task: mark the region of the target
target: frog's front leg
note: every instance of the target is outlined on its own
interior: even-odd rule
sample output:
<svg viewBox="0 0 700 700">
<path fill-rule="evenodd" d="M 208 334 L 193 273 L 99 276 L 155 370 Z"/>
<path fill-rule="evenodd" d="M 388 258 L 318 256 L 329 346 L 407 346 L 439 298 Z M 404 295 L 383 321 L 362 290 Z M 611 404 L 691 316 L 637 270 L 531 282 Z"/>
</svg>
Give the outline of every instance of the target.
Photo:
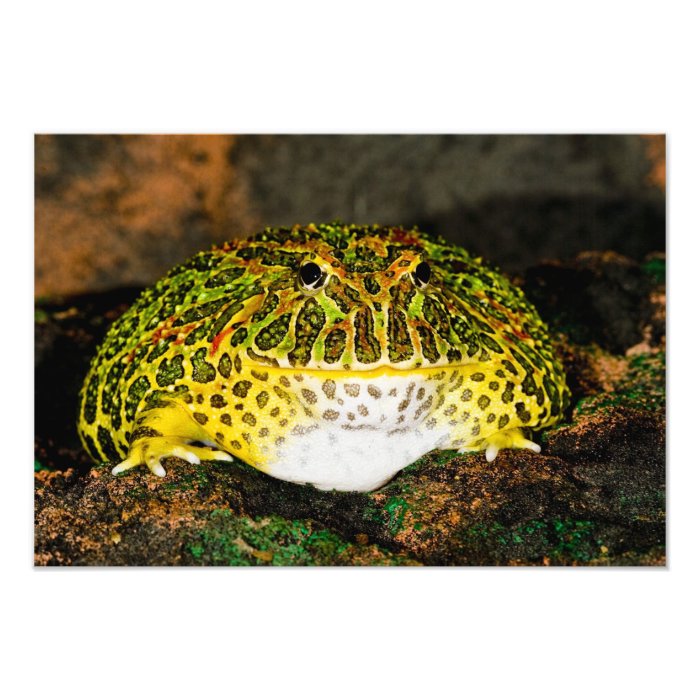
<svg viewBox="0 0 700 700">
<path fill-rule="evenodd" d="M 226 452 L 216 449 L 217 445 L 199 423 L 195 421 L 188 409 L 174 400 L 155 407 L 138 412 L 127 455 L 125 459 L 111 470 L 114 475 L 144 464 L 157 476 L 165 476 L 166 472 L 161 462 L 163 458 L 172 456 L 181 458 L 193 464 L 198 464 L 203 460 L 233 461 L 233 457 Z M 196 446 L 192 444 L 197 442 L 206 446 Z"/>
</svg>

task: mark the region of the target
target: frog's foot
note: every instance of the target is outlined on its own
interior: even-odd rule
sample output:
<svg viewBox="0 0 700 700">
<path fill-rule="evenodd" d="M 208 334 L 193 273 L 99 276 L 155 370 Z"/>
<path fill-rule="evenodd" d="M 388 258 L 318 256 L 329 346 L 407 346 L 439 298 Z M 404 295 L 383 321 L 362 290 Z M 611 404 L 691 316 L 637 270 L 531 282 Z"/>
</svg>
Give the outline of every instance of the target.
<svg viewBox="0 0 700 700">
<path fill-rule="evenodd" d="M 513 429 L 497 432 L 484 439 L 482 447 L 485 449 L 485 456 L 488 463 L 494 461 L 499 451 L 506 448 L 527 449 L 537 453 L 541 452 L 541 447 L 537 444 L 525 438 L 520 428 L 513 428 Z"/>
<path fill-rule="evenodd" d="M 198 464 L 202 461 L 210 460 L 233 461 L 233 457 L 229 453 L 209 447 L 201 447 L 192 445 L 176 437 L 161 437 L 143 438 L 132 445 L 127 458 L 112 469 L 112 474 L 116 475 L 141 465 L 145 464 L 153 474 L 163 477 L 166 473 L 161 460 L 167 457 L 178 457 L 192 464 Z"/>
<path fill-rule="evenodd" d="M 494 461 L 500 450 L 508 448 L 527 449 L 537 453 L 541 452 L 541 447 L 537 444 L 527 439 L 520 428 L 514 428 L 508 430 L 500 431 L 478 441 L 459 450 L 461 452 L 467 452 L 484 450 L 486 459 L 489 463 Z"/>
<path fill-rule="evenodd" d="M 115 475 L 144 464 L 155 474 L 162 477 L 167 473 L 160 461 L 167 457 L 179 457 L 194 465 L 207 460 L 233 461 L 233 457 L 228 453 L 215 448 L 219 447 L 191 416 L 186 408 L 174 401 L 163 403 L 155 408 L 144 411 L 137 416 L 136 425 L 126 459 L 112 469 L 111 473 Z"/>
</svg>

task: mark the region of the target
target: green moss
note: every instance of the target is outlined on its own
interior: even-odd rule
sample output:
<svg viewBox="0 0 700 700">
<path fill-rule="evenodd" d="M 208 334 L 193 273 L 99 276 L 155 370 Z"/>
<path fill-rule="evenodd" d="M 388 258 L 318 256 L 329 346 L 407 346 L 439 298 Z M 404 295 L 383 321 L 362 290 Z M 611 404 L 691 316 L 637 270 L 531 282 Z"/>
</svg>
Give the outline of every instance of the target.
<svg viewBox="0 0 700 700">
<path fill-rule="evenodd" d="M 387 525 L 388 530 L 392 535 L 396 535 L 403 527 L 403 522 L 409 507 L 407 502 L 401 497 L 394 496 L 394 497 L 389 498 L 383 509 L 388 514 L 389 518 Z"/>
<path fill-rule="evenodd" d="M 503 563 L 510 561 L 536 561 L 546 558 L 553 564 L 587 563 L 601 554 L 601 548 L 604 544 L 596 533 L 595 524 L 590 521 L 565 519 L 556 519 L 549 521 L 533 519 L 512 527 L 507 527 L 499 523 L 478 524 L 466 529 L 463 534 L 463 540 L 468 549 L 480 552 L 488 552 L 489 559 Z"/>
<path fill-rule="evenodd" d="M 363 547 L 350 543 L 328 529 L 319 529 L 309 520 L 287 520 L 278 516 L 250 518 L 245 516 L 237 516 L 227 509 L 218 509 L 211 512 L 204 527 L 186 542 L 185 549 L 194 564 L 238 566 L 270 565 L 277 566 L 376 564 L 405 564 L 412 563 L 407 557 L 392 554 L 379 548 Z"/>
<path fill-rule="evenodd" d="M 595 524 L 590 521 L 568 521 L 555 520 L 552 524 L 554 529 L 555 537 L 553 548 L 548 555 L 556 559 L 586 562 L 600 554 L 601 541 L 594 536 Z"/>
<path fill-rule="evenodd" d="M 177 481 L 167 482 L 163 483 L 161 487 L 164 493 L 191 491 L 206 487 L 210 484 L 209 464 L 205 463 L 204 464 L 192 465 L 192 469 L 183 472 L 182 470 L 176 471 Z M 177 470 L 177 466 L 170 468 Z"/>
</svg>

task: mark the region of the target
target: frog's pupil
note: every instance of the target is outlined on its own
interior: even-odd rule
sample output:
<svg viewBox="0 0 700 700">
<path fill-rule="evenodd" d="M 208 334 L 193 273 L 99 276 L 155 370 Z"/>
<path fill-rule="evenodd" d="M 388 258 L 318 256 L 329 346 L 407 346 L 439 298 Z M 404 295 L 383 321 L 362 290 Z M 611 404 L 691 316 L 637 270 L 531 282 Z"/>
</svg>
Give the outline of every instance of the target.
<svg viewBox="0 0 700 700">
<path fill-rule="evenodd" d="M 321 268 L 314 261 L 303 264 L 300 270 L 300 278 L 304 285 L 310 286 L 320 278 L 322 274 Z"/>
<path fill-rule="evenodd" d="M 428 283 L 430 279 L 431 273 L 430 267 L 427 263 L 423 261 L 418 264 L 415 269 L 414 273 L 416 280 L 420 283 L 424 285 Z"/>
</svg>

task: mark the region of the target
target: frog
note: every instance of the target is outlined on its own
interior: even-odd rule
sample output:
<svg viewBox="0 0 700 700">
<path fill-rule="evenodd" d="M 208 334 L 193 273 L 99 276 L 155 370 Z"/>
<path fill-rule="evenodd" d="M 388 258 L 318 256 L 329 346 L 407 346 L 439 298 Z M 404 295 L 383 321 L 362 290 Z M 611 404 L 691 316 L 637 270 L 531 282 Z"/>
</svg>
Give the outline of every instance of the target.
<svg viewBox="0 0 700 700">
<path fill-rule="evenodd" d="M 324 490 L 371 492 L 388 483 L 398 472 L 432 450 L 454 450 L 462 454 L 482 451 L 488 464 L 505 450 L 541 451 L 532 434 L 560 422 L 570 398 L 564 371 L 545 323 L 519 287 L 495 267 L 437 234 L 400 226 L 348 224 L 337 222 L 268 228 L 249 237 L 225 242 L 184 261 L 143 292 L 128 310 L 112 324 L 92 360 L 80 394 L 78 429 L 84 448 L 93 459 L 109 463 L 115 476 L 144 465 L 158 477 L 167 474 L 162 460 L 175 456 L 193 464 L 238 459 L 271 477 Z"/>
</svg>

